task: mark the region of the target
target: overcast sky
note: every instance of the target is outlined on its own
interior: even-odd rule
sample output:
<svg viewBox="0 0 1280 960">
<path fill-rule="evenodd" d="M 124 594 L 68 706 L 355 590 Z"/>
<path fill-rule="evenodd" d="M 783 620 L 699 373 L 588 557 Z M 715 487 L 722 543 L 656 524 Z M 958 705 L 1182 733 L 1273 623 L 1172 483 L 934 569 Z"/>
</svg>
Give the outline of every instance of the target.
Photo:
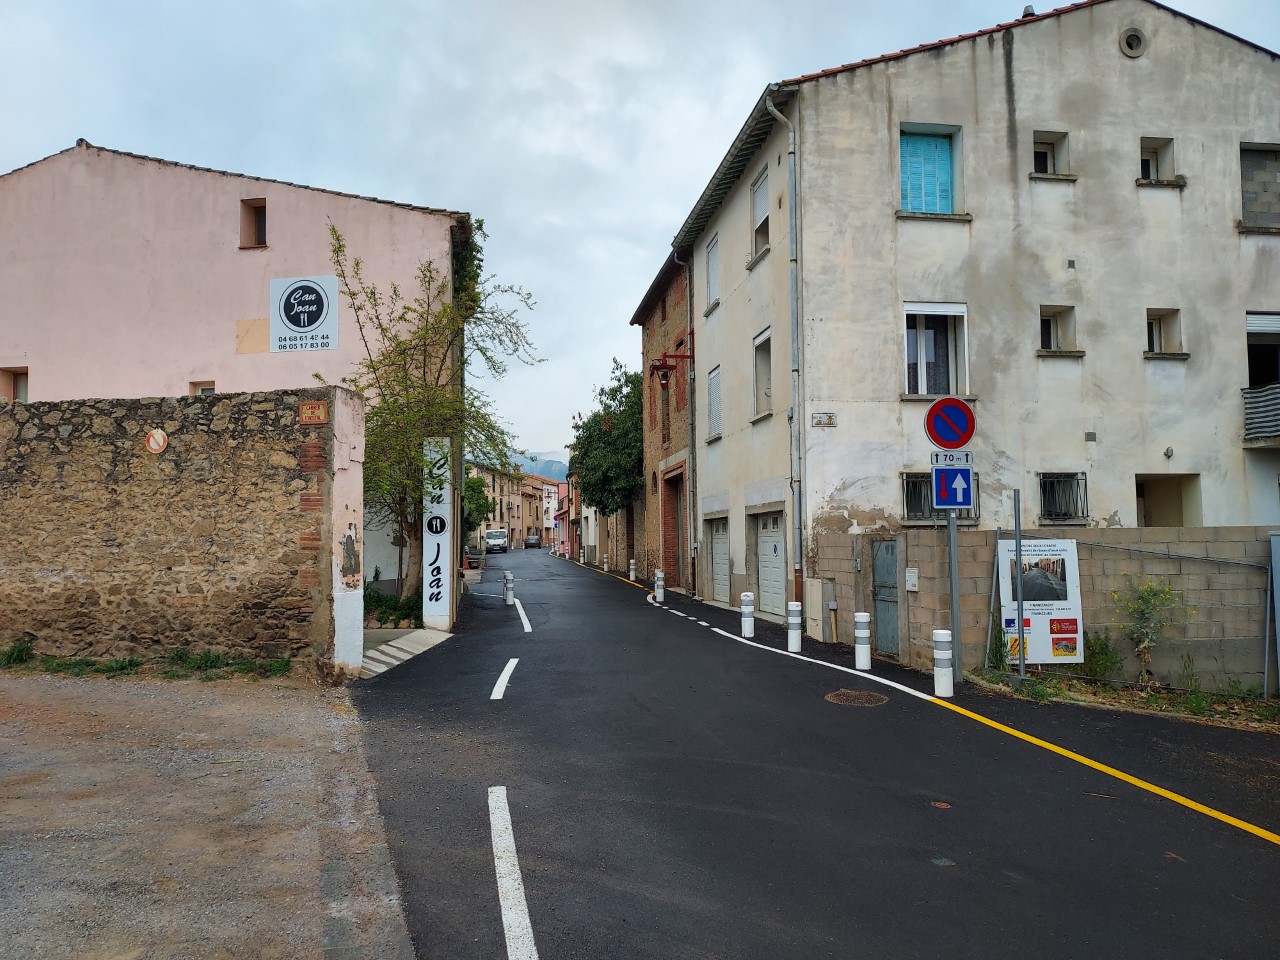
<svg viewBox="0 0 1280 960">
<path fill-rule="evenodd" d="M 674 235 L 766 83 L 1014 20 L 1026 0 L 852 0 L 764 4 L 756 0 L 461 0 L 214 0 L 207 2 L 0 0 L 0 171 L 7 171 L 87 139 L 94 144 L 189 163 L 435 207 L 465 210 L 487 221 L 487 265 L 502 281 L 526 286 L 539 304 L 529 318 L 544 364 L 516 370 L 490 390 L 524 448 L 541 451 L 560 449 L 571 439 L 570 416 L 592 406 L 592 387 L 607 380 L 612 356 L 638 369 L 641 342 L 628 320 L 669 250 Z M 1175 0 L 1172 6 L 1274 50 L 1280 50 L 1280 4 L 1250 0 Z"/>
</svg>

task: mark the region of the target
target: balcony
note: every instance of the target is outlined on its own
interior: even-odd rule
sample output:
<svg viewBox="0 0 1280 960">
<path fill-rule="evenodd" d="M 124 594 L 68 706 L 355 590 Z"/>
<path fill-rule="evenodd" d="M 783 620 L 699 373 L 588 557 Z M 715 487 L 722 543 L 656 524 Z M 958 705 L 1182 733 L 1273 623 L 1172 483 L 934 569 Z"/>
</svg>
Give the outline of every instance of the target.
<svg viewBox="0 0 1280 960">
<path fill-rule="evenodd" d="M 1273 383 L 1262 386 L 1243 388 L 1241 392 L 1244 400 L 1244 428 L 1243 441 L 1246 446 L 1255 446 L 1280 447 L 1280 383 Z"/>
</svg>

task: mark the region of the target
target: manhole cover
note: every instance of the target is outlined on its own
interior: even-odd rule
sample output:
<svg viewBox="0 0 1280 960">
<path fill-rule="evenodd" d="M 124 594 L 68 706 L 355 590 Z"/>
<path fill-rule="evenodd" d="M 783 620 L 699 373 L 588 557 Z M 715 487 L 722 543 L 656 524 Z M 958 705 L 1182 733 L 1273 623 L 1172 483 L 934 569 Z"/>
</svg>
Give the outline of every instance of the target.
<svg viewBox="0 0 1280 960">
<path fill-rule="evenodd" d="M 841 705 L 869 707 L 879 706 L 888 702 L 888 697 L 879 693 L 868 691 L 859 691 L 842 689 L 826 695 L 824 699 L 829 702 Z"/>
</svg>

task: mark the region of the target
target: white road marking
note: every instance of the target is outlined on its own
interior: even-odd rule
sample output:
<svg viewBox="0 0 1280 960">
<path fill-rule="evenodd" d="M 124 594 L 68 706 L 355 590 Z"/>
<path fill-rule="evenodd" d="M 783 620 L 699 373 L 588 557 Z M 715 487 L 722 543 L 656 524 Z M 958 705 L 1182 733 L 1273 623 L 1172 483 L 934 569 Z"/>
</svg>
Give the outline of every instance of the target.
<svg viewBox="0 0 1280 960">
<path fill-rule="evenodd" d="M 498 700 L 502 699 L 509 680 L 518 662 L 518 658 L 514 658 L 509 661 L 496 683 L 490 698 L 492 700 Z"/>
<path fill-rule="evenodd" d="M 714 632 L 726 637 L 747 645 L 792 658 L 857 676 L 883 684 L 919 698 L 930 701 L 935 700 L 933 696 L 887 679 L 877 676 L 869 671 L 858 671 L 854 669 L 840 666 L 745 639 L 718 628 L 712 628 Z"/>
<path fill-rule="evenodd" d="M 468 591 L 471 595 L 480 597 L 497 598 L 501 599 L 504 596 L 500 594 L 493 594 L 481 593 L 473 591 Z"/>
<path fill-rule="evenodd" d="M 704 621 L 698 621 L 698 625 L 705 627 L 709 627 L 709 623 L 708 623 Z"/>
<path fill-rule="evenodd" d="M 505 786 L 489 787 L 488 798 L 491 822 L 491 831 L 498 889 L 508 956 L 509 960 L 538 960 L 538 952 L 534 941 L 522 877 L 518 861 Z"/>
<path fill-rule="evenodd" d="M 514 598 L 514 601 L 525 631 L 527 633 L 531 632 L 531 626 L 519 598 Z"/>
</svg>

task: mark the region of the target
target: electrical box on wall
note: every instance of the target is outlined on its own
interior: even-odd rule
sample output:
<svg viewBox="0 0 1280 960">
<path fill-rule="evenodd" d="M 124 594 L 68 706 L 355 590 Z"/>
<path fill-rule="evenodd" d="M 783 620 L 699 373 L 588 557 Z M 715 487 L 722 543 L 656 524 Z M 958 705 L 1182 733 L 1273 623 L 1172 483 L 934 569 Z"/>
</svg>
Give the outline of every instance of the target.
<svg viewBox="0 0 1280 960">
<path fill-rule="evenodd" d="M 919 575 L 918 568 L 909 567 L 905 569 L 905 589 L 909 592 L 919 592 Z"/>
</svg>

